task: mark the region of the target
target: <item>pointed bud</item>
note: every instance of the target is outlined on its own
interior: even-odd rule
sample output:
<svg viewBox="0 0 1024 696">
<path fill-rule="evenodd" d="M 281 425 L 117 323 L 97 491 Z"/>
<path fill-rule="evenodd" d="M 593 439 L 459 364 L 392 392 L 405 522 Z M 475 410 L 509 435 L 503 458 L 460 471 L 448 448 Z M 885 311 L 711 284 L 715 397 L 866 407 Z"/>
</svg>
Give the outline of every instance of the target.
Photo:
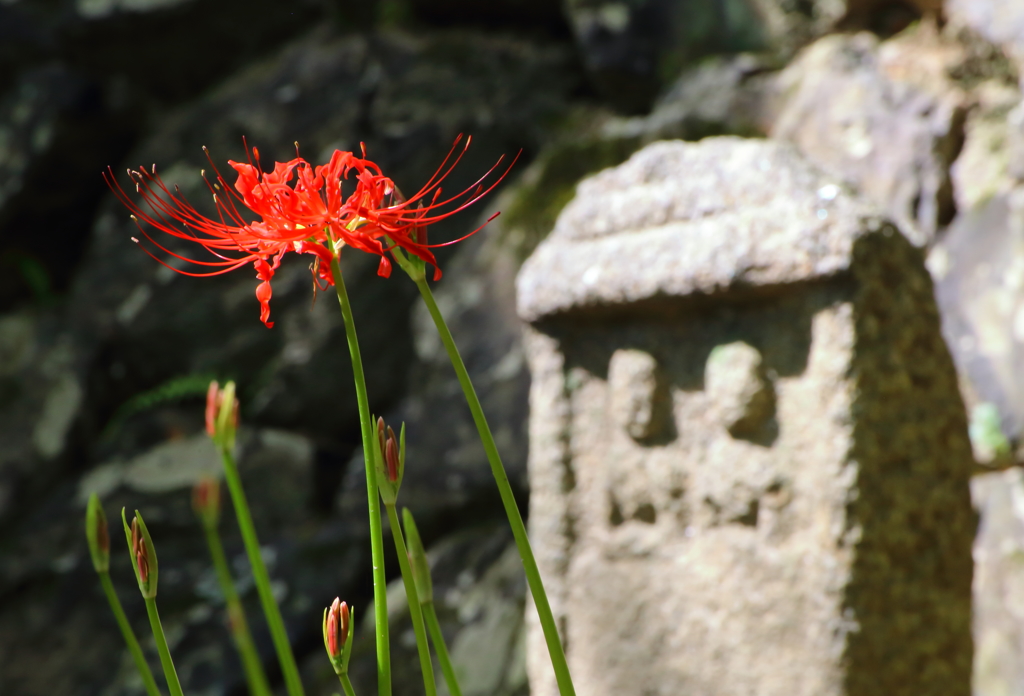
<svg viewBox="0 0 1024 696">
<path fill-rule="evenodd" d="M 132 553 L 136 563 L 136 568 L 139 578 L 140 584 L 148 584 L 149 573 L 148 550 L 140 530 L 137 517 L 132 519 L 131 528 Z"/>
<path fill-rule="evenodd" d="M 433 601 L 433 591 L 429 563 L 423 545 L 411 512 L 408 508 L 403 508 L 403 521 L 411 570 L 418 597 L 421 605 L 426 604 Z"/>
<path fill-rule="evenodd" d="M 220 394 L 219 383 L 213 380 L 208 387 L 205 414 L 205 421 L 207 433 L 213 438 L 216 434 L 216 419 L 219 411 L 220 399 Z"/>
<path fill-rule="evenodd" d="M 239 405 L 235 395 L 235 382 L 228 382 L 222 389 L 217 382 L 213 381 L 208 388 L 205 415 L 206 430 L 217 445 L 230 449 L 234 447 L 236 433 L 239 421 Z"/>
<path fill-rule="evenodd" d="M 385 451 L 385 463 L 389 482 L 395 483 L 398 481 L 399 473 L 399 467 L 398 446 L 392 429 L 388 426 L 388 436 Z"/>
<path fill-rule="evenodd" d="M 140 590 L 145 598 L 154 598 L 157 593 L 158 567 L 156 554 L 148 530 L 140 513 L 136 510 L 131 525 L 128 524 L 124 507 L 122 513 L 122 519 L 132 560 Z"/>
<path fill-rule="evenodd" d="M 392 428 L 385 425 L 381 417 L 377 422 L 377 446 L 374 453 L 374 462 L 377 473 L 377 481 L 381 497 L 385 505 L 395 505 L 404 472 L 404 423 L 401 432 L 401 439 L 397 438 Z"/>
<path fill-rule="evenodd" d="M 106 517 L 97 495 L 93 492 L 89 499 L 86 514 L 86 534 L 92 562 L 97 573 L 105 573 L 109 571 L 110 542 Z"/>
<path fill-rule="evenodd" d="M 347 671 L 352 642 L 351 620 L 352 616 L 346 602 L 342 602 L 336 597 L 330 607 L 325 609 L 323 623 L 324 644 L 330 660 L 337 674 L 341 675 Z"/>
<path fill-rule="evenodd" d="M 220 505 L 220 485 L 216 478 L 205 476 L 193 486 L 192 499 L 193 509 L 206 527 L 215 527 L 219 519 Z"/>
</svg>

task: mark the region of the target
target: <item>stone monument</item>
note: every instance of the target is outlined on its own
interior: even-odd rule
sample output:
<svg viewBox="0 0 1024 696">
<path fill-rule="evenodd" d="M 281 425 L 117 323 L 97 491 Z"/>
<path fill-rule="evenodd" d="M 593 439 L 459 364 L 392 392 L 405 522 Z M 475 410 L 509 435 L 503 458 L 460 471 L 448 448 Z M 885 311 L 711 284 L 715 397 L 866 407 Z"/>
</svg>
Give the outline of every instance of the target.
<svg viewBox="0 0 1024 696">
<path fill-rule="evenodd" d="M 970 503 L 971 450 L 954 367 L 944 342 L 923 254 L 876 210 L 782 143 L 714 137 L 697 143 L 665 142 L 650 145 L 622 165 L 583 181 L 552 232 L 525 264 L 518 279 L 518 309 L 525 321 L 532 378 L 529 463 L 531 535 L 563 634 L 578 693 L 587 696 L 892 696 L 969 695 L 971 662 L 971 544 L 977 522 Z M 537 622 L 527 648 L 533 696 L 557 694 Z"/>
</svg>

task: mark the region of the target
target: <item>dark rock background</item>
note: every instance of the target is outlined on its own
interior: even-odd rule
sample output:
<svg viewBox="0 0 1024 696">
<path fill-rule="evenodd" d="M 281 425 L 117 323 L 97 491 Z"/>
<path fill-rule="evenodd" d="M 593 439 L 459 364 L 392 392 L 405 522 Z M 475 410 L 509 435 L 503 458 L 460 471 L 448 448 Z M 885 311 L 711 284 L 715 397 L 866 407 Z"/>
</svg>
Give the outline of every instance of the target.
<svg viewBox="0 0 1024 696">
<path fill-rule="evenodd" d="M 1014 465 L 1024 429 L 1024 401 L 1016 385 L 1024 352 L 1021 222 L 1024 139 L 1020 84 L 1024 38 L 1017 4 L 1006 0 L 725 0 L 503 0 L 494 2 L 405 0 L 6 0 L 0 3 L 0 694 L 120 695 L 142 693 L 88 561 L 81 528 L 83 495 L 97 489 L 112 519 L 123 505 L 144 511 L 161 557 L 160 605 L 187 693 L 243 694 L 244 687 L 188 496 L 198 473 L 216 467 L 202 435 L 202 394 L 210 377 L 237 379 L 242 399 L 241 465 L 293 640 L 313 694 L 338 690 L 319 646 L 321 609 L 337 594 L 368 615 L 370 583 L 358 425 L 341 322 L 330 294 L 315 301 L 306 262 L 288 258 L 274 282 L 273 331 L 259 323 L 252 271 L 199 280 L 178 275 L 150 260 L 129 239 L 135 229 L 99 177 L 102 169 L 156 163 L 163 176 L 199 201 L 204 144 L 218 164 L 242 156 L 242 135 L 260 147 L 265 161 L 290 158 L 296 140 L 311 161 L 365 142 L 370 156 L 407 191 L 426 181 L 460 132 L 475 139 L 449 186 L 469 183 L 503 155 L 523 154 L 499 194 L 431 231 L 432 239 L 456 239 L 499 208 L 504 214 L 483 232 L 439 254 L 446 275 L 436 290 L 479 389 L 525 509 L 527 381 L 513 301 L 514 274 L 586 174 L 621 161 L 647 141 L 729 134 L 789 139 L 843 182 L 875 197 L 929 253 L 966 400 L 976 413 L 976 455 L 994 469 Z M 343 258 L 366 362 L 372 410 L 409 425 L 409 471 L 403 493 L 435 558 L 442 618 L 468 680 L 466 694 L 522 694 L 527 690 L 521 656 L 523 583 L 507 560 L 508 539 L 490 474 L 449 365 L 407 278 L 378 279 L 373 258 L 353 251 Z M 230 512 L 221 525 L 266 663 L 275 664 Z M 396 694 L 416 693 L 419 679 L 404 617 L 395 603 Z M 115 543 L 113 576 L 139 636 L 148 636 L 143 605 L 131 583 L 127 557 Z M 363 693 L 372 688 L 371 646 L 361 642 L 354 677 Z M 1024 639 L 1024 616 L 999 633 Z M 992 684 L 1011 674 L 993 657 Z"/>
</svg>

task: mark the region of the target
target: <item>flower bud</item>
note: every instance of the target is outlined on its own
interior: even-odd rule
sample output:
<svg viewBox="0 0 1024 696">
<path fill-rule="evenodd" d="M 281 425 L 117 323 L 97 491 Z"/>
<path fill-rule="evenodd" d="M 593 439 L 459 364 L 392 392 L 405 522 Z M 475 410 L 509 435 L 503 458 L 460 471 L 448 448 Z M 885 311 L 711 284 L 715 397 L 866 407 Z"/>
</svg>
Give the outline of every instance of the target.
<svg viewBox="0 0 1024 696">
<path fill-rule="evenodd" d="M 194 510 L 206 527 L 215 527 L 219 519 L 220 505 L 220 486 L 218 480 L 209 476 L 204 476 L 194 485 L 192 493 L 192 502 Z"/>
<path fill-rule="evenodd" d="M 207 393 L 205 416 L 206 431 L 211 438 L 216 437 L 216 422 L 220 404 L 220 396 L 219 383 L 216 381 L 212 381 L 209 386 Z"/>
<path fill-rule="evenodd" d="M 222 390 L 217 381 L 212 381 L 208 389 L 205 416 L 206 430 L 217 445 L 230 449 L 234 447 L 236 433 L 239 421 L 239 405 L 235 395 L 235 383 L 229 381 Z"/>
<path fill-rule="evenodd" d="M 413 578 L 420 604 L 426 604 L 433 601 L 432 581 L 429 564 L 423 545 L 411 512 L 408 508 L 403 508 L 403 521 L 409 559 Z"/>
<path fill-rule="evenodd" d="M 374 463 L 377 473 L 377 479 L 381 497 L 385 505 L 395 505 L 398 493 L 404 473 L 405 443 L 405 427 L 403 423 L 400 437 L 396 438 L 393 429 L 385 425 L 382 418 L 377 419 L 377 438 L 376 447 L 373 447 Z"/>
<path fill-rule="evenodd" d="M 97 573 L 105 573 L 109 571 L 110 542 L 107 521 L 101 504 L 97 495 L 93 492 L 89 499 L 86 514 L 86 534 L 92 562 Z"/>
<path fill-rule="evenodd" d="M 385 461 L 388 480 L 393 483 L 397 483 L 399 476 L 399 460 L 398 445 L 393 431 L 390 426 L 387 429 L 387 438 L 385 450 Z"/>
<path fill-rule="evenodd" d="M 348 663 L 351 652 L 352 640 L 352 615 L 349 608 L 345 602 L 341 602 L 339 598 L 335 598 L 330 607 L 324 611 L 323 628 L 324 644 L 330 660 L 337 674 L 341 675 L 347 671 Z"/>
<path fill-rule="evenodd" d="M 158 567 L 156 553 L 148 530 L 140 513 L 136 509 L 135 516 L 129 526 L 127 521 L 125 508 L 122 508 L 122 519 L 130 552 L 133 567 L 135 571 L 140 590 L 144 598 L 155 598 L 157 593 Z"/>
</svg>

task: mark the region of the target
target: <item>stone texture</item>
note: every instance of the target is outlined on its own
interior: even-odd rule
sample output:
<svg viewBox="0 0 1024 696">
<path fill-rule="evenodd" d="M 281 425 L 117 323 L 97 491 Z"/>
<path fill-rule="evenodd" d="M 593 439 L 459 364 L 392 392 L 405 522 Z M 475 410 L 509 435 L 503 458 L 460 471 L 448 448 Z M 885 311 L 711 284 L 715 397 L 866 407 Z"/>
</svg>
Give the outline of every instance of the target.
<svg viewBox="0 0 1024 696">
<path fill-rule="evenodd" d="M 598 312 L 635 304 L 657 305 L 663 296 L 716 293 L 750 286 L 773 285 L 826 278 L 849 266 L 855 232 L 872 216 L 882 224 L 874 209 L 855 198 L 834 178 L 824 176 L 788 145 L 712 137 L 691 150 L 676 143 L 655 143 L 633 157 L 626 165 L 604 171 L 580 183 L 576 198 L 563 210 L 550 237 L 524 265 L 518 284 L 519 315 L 530 322 L 558 312 L 579 311 Z M 630 252 L 631 266 L 617 262 Z M 637 232 L 627 237 L 616 233 L 626 228 Z M 764 187 L 763 180 L 772 179 L 776 188 Z M 634 273 L 632 266 L 644 267 L 644 274 Z M 791 195 L 776 195 L 780 189 Z"/>
<path fill-rule="evenodd" d="M 705 387 L 711 404 L 717 418 L 734 438 L 757 437 L 775 414 L 775 396 L 771 382 L 764 373 L 760 351 L 744 342 L 741 341 L 717 347 L 709 354 L 705 375 Z"/>
<path fill-rule="evenodd" d="M 781 143 L 724 139 L 650 145 L 624 164 L 583 182 L 553 231 L 526 263 L 517 282 L 520 315 L 532 322 L 527 344 L 532 380 L 530 425 L 531 537 L 563 630 L 577 689 L 587 694 L 968 694 L 973 650 L 970 632 L 971 542 L 976 524 L 968 492 L 971 458 L 966 419 L 921 252 L 873 211 Z M 669 392 L 669 425 L 661 439 L 639 442 L 615 422 L 614 357 L 620 351 L 641 351 L 655 360 Z M 729 433 L 728 406 L 772 388 L 775 413 L 757 408 L 763 428 L 757 437 Z M 556 694 L 538 625 L 532 623 L 528 653 L 532 694 Z"/>
<path fill-rule="evenodd" d="M 1024 68 L 1024 7 L 1014 0 L 946 0 L 946 12 L 951 22 L 969 27 L 983 36 L 988 40 L 1002 47 L 1007 54 L 1013 58 L 1019 70 Z"/>
<path fill-rule="evenodd" d="M 670 0 L 642 0 L 631 2 L 600 0 L 564 0 L 564 6 L 585 66 L 595 85 L 610 102 L 621 110 L 634 113 L 646 111 L 660 90 L 685 67 L 709 55 L 762 49 L 767 46 L 766 28 L 755 2 L 747 0 L 694 3 L 674 2 Z"/>
<path fill-rule="evenodd" d="M 976 103 L 969 113 L 965 123 L 963 148 L 951 168 L 951 177 L 957 210 L 967 213 L 997 195 L 1008 193 L 1010 189 L 1024 181 L 1024 108 L 1020 90 L 1002 80 L 992 79 L 981 83 L 974 91 Z"/>
<path fill-rule="evenodd" d="M 1018 647 L 1024 639 L 1024 606 L 1021 601 L 1024 578 L 1024 478 L 1019 467 L 977 476 L 971 482 L 972 498 L 981 518 L 974 550 L 974 627 L 975 657 L 972 693 L 976 696 L 993 696 L 1018 692 L 1024 685 L 1024 667 L 1019 659 Z"/>
<path fill-rule="evenodd" d="M 0 316 L 0 525 L 25 513 L 29 504 L 59 480 L 79 442 L 86 381 L 82 354 L 68 332 L 61 327 L 58 316 L 51 312 L 25 310 Z"/>
<path fill-rule="evenodd" d="M 972 409 L 982 404 L 990 404 L 998 414 L 997 421 L 1004 435 L 1016 443 L 1024 432 L 1024 399 L 1021 395 L 1021 366 L 1024 359 L 1024 296 L 1021 279 L 1024 272 L 1024 189 L 1017 188 L 994 196 L 957 218 L 942 241 L 929 255 L 928 264 L 936 283 L 936 296 L 943 315 L 943 331 L 960 371 L 964 397 Z M 981 461 L 990 462 L 993 453 L 976 448 Z"/>
<path fill-rule="evenodd" d="M 931 24 L 926 24 L 885 43 L 869 33 L 829 36 L 811 45 L 787 67 L 779 79 L 779 106 L 770 135 L 794 142 L 810 160 L 833 171 L 886 209 L 915 244 L 929 244 L 955 213 L 949 170 L 960 149 L 966 101 L 946 71 L 960 59 L 960 49 L 937 34 Z"/>
</svg>

